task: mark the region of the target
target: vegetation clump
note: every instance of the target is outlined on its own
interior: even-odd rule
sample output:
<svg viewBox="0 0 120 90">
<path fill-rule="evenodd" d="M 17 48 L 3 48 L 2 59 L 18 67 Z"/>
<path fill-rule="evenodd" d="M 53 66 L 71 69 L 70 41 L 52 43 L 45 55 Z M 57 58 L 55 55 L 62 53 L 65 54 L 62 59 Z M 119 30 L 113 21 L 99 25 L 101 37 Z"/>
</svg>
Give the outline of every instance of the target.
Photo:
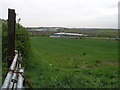
<svg viewBox="0 0 120 90">
<path fill-rule="evenodd" d="M 28 53 L 29 55 L 30 49 L 29 36 L 29 32 L 21 25 L 18 23 L 16 23 L 15 39 L 15 49 L 22 53 L 22 55 L 24 58 L 27 57 Z M 8 39 L 7 35 L 8 33 L 8 25 L 7 20 L 2 20 L 2 55 L 3 59 L 1 60 L 6 60 L 7 55 L 7 51 Z"/>
<path fill-rule="evenodd" d="M 29 37 L 29 33 L 23 26 L 18 23 L 16 23 L 15 39 L 15 49 L 19 51 L 22 55 L 22 56 L 24 63 L 27 61 L 29 53 L 30 53 L 30 48 Z M 6 66 L 7 68 L 7 62 L 6 64 L 7 60 L 7 51 L 8 39 L 7 34 L 8 36 L 8 24 L 7 20 L 3 20 L 2 18 L 2 63 L 3 69 L 2 67 L 3 71 L 2 69 L 3 73 L 2 73 L 4 78 L 5 74 L 5 71 L 7 71 L 6 68 L 7 70 Z"/>
</svg>

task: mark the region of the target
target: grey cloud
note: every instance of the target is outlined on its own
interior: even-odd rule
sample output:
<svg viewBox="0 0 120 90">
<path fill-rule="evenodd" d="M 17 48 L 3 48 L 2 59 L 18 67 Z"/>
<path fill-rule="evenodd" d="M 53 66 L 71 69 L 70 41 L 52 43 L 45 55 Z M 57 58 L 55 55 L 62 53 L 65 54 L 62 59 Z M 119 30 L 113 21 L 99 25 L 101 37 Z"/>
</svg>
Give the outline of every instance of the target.
<svg viewBox="0 0 120 90">
<path fill-rule="evenodd" d="M 0 6 L 2 3 L 2 10 L 3 18 L 7 18 L 7 8 L 15 8 L 18 14 L 17 18 L 21 17 L 20 18 L 22 19 L 21 23 L 25 26 L 58 26 L 77 27 L 108 27 L 117 28 L 117 18 L 116 18 L 118 13 L 117 10 L 117 4 L 119 0 L 1 0 L 0 2 Z"/>
</svg>

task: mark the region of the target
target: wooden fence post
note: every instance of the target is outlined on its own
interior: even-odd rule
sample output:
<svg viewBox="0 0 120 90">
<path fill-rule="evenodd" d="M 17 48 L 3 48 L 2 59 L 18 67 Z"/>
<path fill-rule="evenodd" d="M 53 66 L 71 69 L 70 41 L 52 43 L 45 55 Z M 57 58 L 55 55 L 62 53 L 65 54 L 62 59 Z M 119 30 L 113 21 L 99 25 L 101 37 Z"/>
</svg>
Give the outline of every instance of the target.
<svg viewBox="0 0 120 90">
<path fill-rule="evenodd" d="M 15 52 L 15 30 L 16 18 L 16 14 L 14 9 L 8 9 L 8 55 L 7 60 L 8 68 L 9 68 L 13 60 L 15 54 L 14 50 Z"/>
</svg>

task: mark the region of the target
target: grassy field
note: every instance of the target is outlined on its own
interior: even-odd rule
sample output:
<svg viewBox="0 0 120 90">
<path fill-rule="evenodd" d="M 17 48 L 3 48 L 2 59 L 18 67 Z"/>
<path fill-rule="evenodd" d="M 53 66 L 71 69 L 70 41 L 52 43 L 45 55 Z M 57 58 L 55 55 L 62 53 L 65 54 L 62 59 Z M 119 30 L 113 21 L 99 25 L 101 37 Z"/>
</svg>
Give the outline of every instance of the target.
<svg viewBox="0 0 120 90">
<path fill-rule="evenodd" d="M 31 39 L 30 37 L 31 43 L 31 53 L 29 57 L 29 60 L 26 61 L 25 74 L 32 84 L 34 88 L 110 88 L 117 87 L 118 83 L 118 69 L 117 65 L 118 55 L 117 51 L 118 47 L 117 41 L 112 40 L 106 41 L 108 40 L 85 39 L 78 39 L 60 38 L 40 37 L 32 37 Z"/>
<path fill-rule="evenodd" d="M 77 33 L 81 33 L 89 35 L 87 36 L 91 36 L 95 37 L 93 36 L 98 37 L 113 37 L 111 38 L 115 37 L 114 38 L 118 37 L 118 30 L 116 29 L 79 29 L 81 30 L 77 29 L 79 30 L 75 29 L 77 30 L 66 30 L 63 32 L 68 32 Z"/>
</svg>

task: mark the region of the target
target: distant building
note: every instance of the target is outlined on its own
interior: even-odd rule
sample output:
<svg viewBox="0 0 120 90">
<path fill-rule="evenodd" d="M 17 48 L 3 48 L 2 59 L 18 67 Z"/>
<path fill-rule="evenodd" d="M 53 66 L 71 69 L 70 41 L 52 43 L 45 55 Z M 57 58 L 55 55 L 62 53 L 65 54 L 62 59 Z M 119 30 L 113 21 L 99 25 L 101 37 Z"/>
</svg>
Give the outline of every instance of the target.
<svg viewBox="0 0 120 90">
<path fill-rule="evenodd" d="M 62 32 L 60 33 L 54 33 L 54 35 L 61 36 L 84 36 L 82 37 L 86 36 L 87 36 L 87 35 L 75 33 L 66 33 Z"/>
</svg>

